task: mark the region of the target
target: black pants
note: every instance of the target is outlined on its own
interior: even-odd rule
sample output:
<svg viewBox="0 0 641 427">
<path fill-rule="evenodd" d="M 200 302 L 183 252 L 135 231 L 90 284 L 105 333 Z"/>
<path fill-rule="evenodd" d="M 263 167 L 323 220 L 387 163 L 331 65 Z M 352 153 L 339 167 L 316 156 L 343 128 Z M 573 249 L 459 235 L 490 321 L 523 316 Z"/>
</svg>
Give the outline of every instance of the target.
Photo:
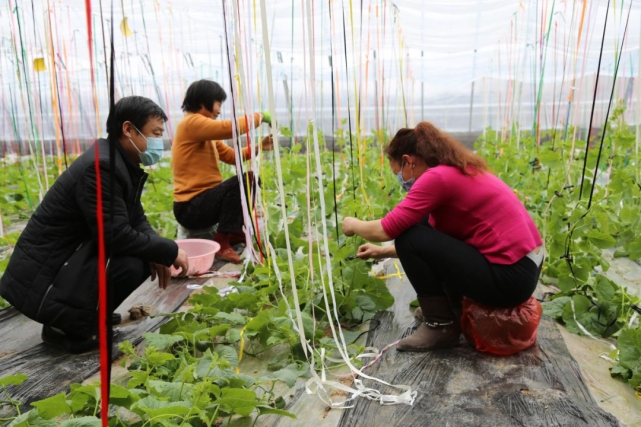
<svg viewBox="0 0 641 427">
<path fill-rule="evenodd" d="M 425 222 L 407 230 L 395 239 L 395 245 L 397 253 L 407 276 L 419 297 L 427 297 L 446 296 L 445 290 L 466 297 L 483 304 L 499 307 L 512 307 L 527 301 L 532 295 L 537 285 L 541 269 L 535 262 L 526 257 L 510 265 L 492 264 L 475 248 L 450 236 L 435 230 Z"/>
<path fill-rule="evenodd" d="M 50 325 L 59 329 L 70 335 L 82 336 L 91 334 L 97 326 L 98 289 L 97 274 L 97 256 L 94 249 L 89 245 L 83 244 L 81 248 L 74 253 L 63 266 L 54 280 L 53 286 L 58 290 L 56 295 L 60 302 L 72 307 L 84 308 L 88 313 L 86 317 L 59 317 Z M 107 273 L 109 290 L 112 294 L 112 306 L 114 310 L 150 276 L 150 270 L 149 263 L 139 258 L 128 256 L 117 256 L 110 258 L 107 267 Z"/>
<path fill-rule="evenodd" d="M 186 202 L 174 202 L 174 214 L 179 224 L 188 229 L 194 230 L 208 228 L 218 223 L 218 232 L 225 233 L 234 233 L 240 231 L 243 224 L 243 218 L 240 186 L 237 175 L 224 181 L 217 186 L 203 192 Z M 251 172 L 244 174 L 243 183 L 250 182 L 253 189 L 253 181 Z"/>
<path fill-rule="evenodd" d="M 108 285 L 113 288 L 113 306 L 114 310 L 120 306 L 132 293 L 150 277 L 150 271 L 149 262 L 143 260 L 139 258 L 131 257 L 114 257 L 109 263 L 107 271 L 108 279 Z"/>
</svg>

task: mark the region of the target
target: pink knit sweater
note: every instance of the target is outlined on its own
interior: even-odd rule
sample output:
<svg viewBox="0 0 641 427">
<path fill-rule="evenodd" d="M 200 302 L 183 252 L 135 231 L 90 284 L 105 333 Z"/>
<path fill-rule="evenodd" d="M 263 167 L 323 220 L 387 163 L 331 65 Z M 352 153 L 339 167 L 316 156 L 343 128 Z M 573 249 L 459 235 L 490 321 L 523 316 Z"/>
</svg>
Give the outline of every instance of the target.
<svg viewBox="0 0 641 427">
<path fill-rule="evenodd" d="M 493 264 L 513 264 L 537 247 L 543 245 L 538 229 L 521 202 L 506 184 L 497 177 L 489 173 L 470 177 L 465 175 L 457 168 L 444 165 L 439 165 L 426 171 L 414 184 L 404 200 L 382 219 L 382 227 L 391 238 L 395 238 L 409 228 L 417 224 L 429 214 L 431 225 L 437 230 L 476 248 Z"/>
</svg>

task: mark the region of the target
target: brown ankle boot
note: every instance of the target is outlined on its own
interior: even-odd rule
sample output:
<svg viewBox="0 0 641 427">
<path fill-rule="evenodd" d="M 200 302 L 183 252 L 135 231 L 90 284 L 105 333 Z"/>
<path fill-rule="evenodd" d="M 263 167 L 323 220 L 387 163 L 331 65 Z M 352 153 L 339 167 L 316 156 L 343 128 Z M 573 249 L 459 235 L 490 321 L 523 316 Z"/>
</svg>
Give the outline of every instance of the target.
<svg viewBox="0 0 641 427">
<path fill-rule="evenodd" d="M 454 347 L 458 345 L 461 331 L 460 326 L 460 318 L 457 318 L 452 309 L 449 299 L 446 297 L 420 297 L 419 302 L 424 318 L 419 328 L 411 335 L 399 341 L 397 348 L 400 351 L 406 351 L 423 352 L 433 350 L 433 349 Z"/>
<path fill-rule="evenodd" d="M 462 302 L 463 296 L 445 287 L 444 290 L 451 306 L 452 311 L 456 319 L 458 319 L 460 325 L 460 320 L 462 316 Z"/>
<path fill-rule="evenodd" d="M 455 318 L 460 319 L 462 315 L 462 296 L 444 287 L 444 290 L 451 305 Z M 423 312 L 420 306 L 414 310 L 414 317 L 421 321 L 424 321 Z"/>
</svg>

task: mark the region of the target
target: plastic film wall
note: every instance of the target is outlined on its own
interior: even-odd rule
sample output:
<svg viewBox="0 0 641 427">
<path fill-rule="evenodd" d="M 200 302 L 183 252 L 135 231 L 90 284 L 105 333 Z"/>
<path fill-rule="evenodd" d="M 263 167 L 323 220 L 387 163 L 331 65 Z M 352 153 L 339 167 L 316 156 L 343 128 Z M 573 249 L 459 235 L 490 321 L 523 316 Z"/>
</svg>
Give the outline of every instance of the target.
<svg viewBox="0 0 641 427">
<path fill-rule="evenodd" d="M 616 72 L 615 100 L 627 106 L 625 118 L 629 123 L 638 123 L 641 7 L 628 1 L 482 0 L 424 2 L 404 0 L 312 1 L 314 21 L 312 50 L 305 25 L 306 1 L 268 1 L 267 5 L 276 108 L 280 124 L 292 129 L 295 134 L 304 134 L 312 118 L 328 134 L 351 125 L 351 131 L 366 134 L 383 129 L 391 132 L 427 119 L 449 131 L 478 131 L 489 127 L 504 132 L 528 131 L 569 126 L 587 127 L 597 80 L 594 126 L 601 126 Z M 136 94 L 149 97 L 161 105 L 169 115 L 167 139 L 182 116 L 180 107 L 187 85 L 202 77 L 218 81 L 230 93 L 230 81 L 239 77 L 230 71 L 226 47 L 222 1 L 92 0 L 93 57 L 89 56 L 86 2 L 79 0 L 8 0 L 0 6 L 0 111 L 0 140 L 5 141 L 5 152 L 14 153 L 15 144 L 44 144 L 52 153 L 60 143 L 77 151 L 98 136 L 104 136 L 107 111 L 111 15 L 115 25 L 115 84 L 117 97 Z M 259 1 L 237 0 L 240 39 L 231 42 L 243 55 L 248 93 L 253 109 L 266 109 L 266 80 Z M 316 86 L 310 87 L 309 55 L 315 56 Z M 317 117 L 311 117 L 312 90 L 316 93 Z M 225 105 L 222 116 L 230 117 L 230 106 Z M 91 79 L 91 64 L 95 71 L 95 84 Z"/>
</svg>

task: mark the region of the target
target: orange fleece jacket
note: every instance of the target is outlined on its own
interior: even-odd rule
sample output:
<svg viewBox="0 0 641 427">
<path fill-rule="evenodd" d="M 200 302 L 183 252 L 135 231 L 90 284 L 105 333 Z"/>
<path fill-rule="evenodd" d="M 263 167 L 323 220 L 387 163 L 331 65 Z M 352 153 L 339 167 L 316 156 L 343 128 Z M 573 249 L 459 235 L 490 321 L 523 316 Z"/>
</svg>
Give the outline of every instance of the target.
<svg viewBox="0 0 641 427">
<path fill-rule="evenodd" d="M 236 160 L 235 151 L 220 140 L 233 138 L 232 125 L 231 120 L 214 120 L 197 113 L 187 113 L 177 127 L 172 150 L 172 168 L 174 179 L 174 202 L 186 202 L 203 192 L 220 184 L 223 179 L 219 167 L 219 161 L 234 165 Z M 247 132 L 245 117 L 238 119 L 237 127 L 242 135 Z M 254 113 L 254 126 L 259 126 L 263 116 L 259 113 Z M 249 157 L 249 152 L 247 147 L 242 150 L 244 161 Z"/>
</svg>

